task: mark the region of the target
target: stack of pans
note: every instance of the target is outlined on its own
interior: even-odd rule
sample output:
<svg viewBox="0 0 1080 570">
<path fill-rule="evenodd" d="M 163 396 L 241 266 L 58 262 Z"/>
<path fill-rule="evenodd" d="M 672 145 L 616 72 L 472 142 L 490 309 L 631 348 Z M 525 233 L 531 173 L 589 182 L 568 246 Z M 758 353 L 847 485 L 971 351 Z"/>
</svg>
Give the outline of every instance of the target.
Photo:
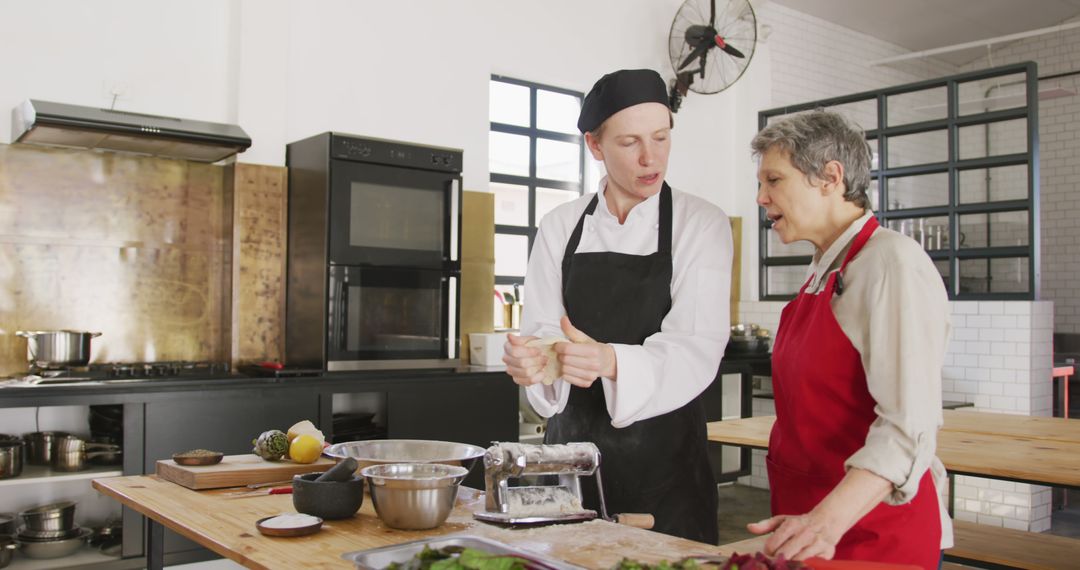
<svg viewBox="0 0 1080 570">
<path fill-rule="evenodd" d="M 75 503 L 68 501 L 36 507 L 20 513 L 25 526 L 17 536 L 21 551 L 26 557 L 43 559 L 63 557 L 72 554 L 84 545 L 91 531 L 76 526 L 74 521 Z"/>
</svg>

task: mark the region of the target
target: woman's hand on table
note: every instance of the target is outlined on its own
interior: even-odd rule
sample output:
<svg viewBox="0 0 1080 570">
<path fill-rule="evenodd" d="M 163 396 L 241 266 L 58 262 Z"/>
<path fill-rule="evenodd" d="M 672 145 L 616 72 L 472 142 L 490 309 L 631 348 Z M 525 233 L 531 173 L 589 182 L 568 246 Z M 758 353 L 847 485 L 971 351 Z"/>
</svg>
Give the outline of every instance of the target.
<svg viewBox="0 0 1080 570">
<path fill-rule="evenodd" d="M 802 515 L 781 515 L 746 525 L 749 531 L 759 535 L 772 532 L 764 547 L 765 554 L 769 556 L 782 556 L 789 560 L 803 560 L 813 557 L 830 559 L 834 556 L 836 545 L 843 533 L 832 529 L 825 520 L 812 512 Z"/>
<path fill-rule="evenodd" d="M 560 342 L 553 346 L 562 366 L 562 378 L 573 385 L 587 389 L 601 376 L 615 381 L 617 374 L 617 363 L 614 348 L 607 344 L 596 341 L 572 325 L 568 317 L 563 316 L 561 320 L 562 331 L 570 342 Z"/>
<path fill-rule="evenodd" d="M 504 352 L 503 361 L 507 367 L 507 372 L 518 385 L 527 386 L 539 383 L 543 380 L 543 372 L 547 359 L 542 355 L 540 349 L 524 346 L 529 342 L 538 338 L 534 336 L 521 336 L 511 333 L 507 333 L 507 341 L 504 345 Z"/>
</svg>

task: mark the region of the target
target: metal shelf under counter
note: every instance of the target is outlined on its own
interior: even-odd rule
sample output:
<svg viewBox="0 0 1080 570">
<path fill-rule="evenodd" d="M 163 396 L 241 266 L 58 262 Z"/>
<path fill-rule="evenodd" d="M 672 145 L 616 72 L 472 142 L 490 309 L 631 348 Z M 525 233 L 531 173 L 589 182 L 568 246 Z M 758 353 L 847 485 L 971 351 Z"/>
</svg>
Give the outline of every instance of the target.
<svg viewBox="0 0 1080 570">
<path fill-rule="evenodd" d="M 121 476 L 124 472 L 117 466 L 96 466 L 86 470 L 74 472 L 57 471 L 47 466 L 25 465 L 20 476 L 0 480 L 0 487 L 24 485 L 39 483 L 54 483 L 81 480 L 89 480 L 99 478 Z"/>
</svg>

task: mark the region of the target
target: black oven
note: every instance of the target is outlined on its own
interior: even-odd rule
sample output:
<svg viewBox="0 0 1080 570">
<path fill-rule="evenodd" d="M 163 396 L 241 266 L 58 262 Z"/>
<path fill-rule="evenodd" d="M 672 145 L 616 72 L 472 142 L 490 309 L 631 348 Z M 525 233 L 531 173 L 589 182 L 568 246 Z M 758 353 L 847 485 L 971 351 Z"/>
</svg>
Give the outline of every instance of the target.
<svg viewBox="0 0 1080 570">
<path fill-rule="evenodd" d="M 333 133 L 326 133 L 287 145 L 289 196 L 286 311 L 286 363 L 291 366 L 344 370 L 378 367 L 447 366 L 458 356 L 458 318 L 460 270 L 461 180 L 462 151 Z"/>
<path fill-rule="evenodd" d="M 456 275 L 447 275 L 438 270 L 341 266 L 330 266 L 330 298 L 327 317 L 328 361 L 332 363 L 377 360 L 428 360 L 446 358 L 451 346 L 457 344 L 455 323 L 458 300 L 458 280 Z"/>
<path fill-rule="evenodd" d="M 329 239 L 329 260 L 331 264 L 440 268 L 457 261 L 458 205 L 455 201 L 460 178 L 456 173 L 428 171 L 411 168 L 335 159 L 332 164 L 331 181 Z"/>
</svg>

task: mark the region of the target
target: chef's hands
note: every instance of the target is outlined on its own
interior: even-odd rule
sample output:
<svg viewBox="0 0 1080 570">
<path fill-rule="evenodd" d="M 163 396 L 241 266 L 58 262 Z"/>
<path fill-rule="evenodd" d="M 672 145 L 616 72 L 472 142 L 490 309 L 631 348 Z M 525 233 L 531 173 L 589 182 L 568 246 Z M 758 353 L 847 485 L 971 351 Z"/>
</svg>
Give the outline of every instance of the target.
<svg viewBox="0 0 1080 570">
<path fill-rule="evenodd" d="M 562 378 L 571 384 L 579 387 L 588 388 L 601 376 L 615 380 L 617 375 L 617 365 L 615 351 L 610 345 L 596 341 L 572 325 L 568 317 L 564 316 L 561 321 L 561 327 L 564 334 L 570 342 L 559 342 L 553 346 L 562 367 Z M 529 342 L 538 338 L 534 336 L 521 336 L 509 333 L 504 348 L 503 362 L 507 365 L 507 372 L 518 385 L 527 386 L 539 383 L 543 380 L 543 370 L 547 360 L 537 348 L 525 346 Z"/>
<path fill-rule="evenodd" d="M 758 535 L 773 532 L 764 545 L 764 553 L 769 556 L 781 556 L 789 560 L 803 560 L 813 557 L 832 560 L 836 546 L 843 533 L 835 531 L 824 518 L 812 512 L 802 515 L 781 515 L 746 525 L 749 531 Z"/>
<path fill-rule="evenodd" d="M 538 338 L 534 336 L 521 336 L 511 333 L 507 333 L 507 341 L 504 345 L 504 352 L 503 361 L 507 367 L 507 372 L 517 384 L 524 386 L 540 383 L 543 379 L 543 370 L 547 360 L 537 348 L 525 346 L 529 342 Z"/>
<path fill-rule="evenodd" d="M 571 342 L 557 343 L 554 348 L 562 365 L 562 378 L 573 385 L 587 389 L 601 376 L 615 381 L 617 374 L 616 354 L 613 347 L 605 343 L 599 343 L 572 325 L 568 317 L 563 316 L 560 323 L 563 332 Z"/>
</svg>

